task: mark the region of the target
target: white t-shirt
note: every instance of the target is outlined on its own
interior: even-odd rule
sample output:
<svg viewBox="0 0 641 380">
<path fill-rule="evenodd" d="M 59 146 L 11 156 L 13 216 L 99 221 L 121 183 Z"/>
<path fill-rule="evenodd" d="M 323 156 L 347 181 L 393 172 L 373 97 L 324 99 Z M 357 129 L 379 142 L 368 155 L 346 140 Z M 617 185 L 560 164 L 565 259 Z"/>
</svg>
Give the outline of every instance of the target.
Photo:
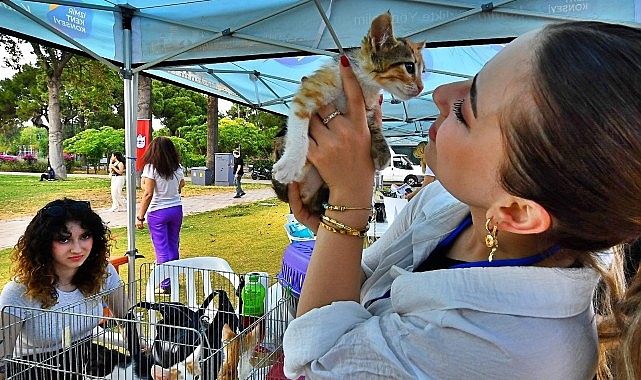
<svg viewBox="0 0 641 380">
<path fill-rule="evenodd" d="M 154 193 L 147 211 L 149 212 L 181 205 L 181 196 L 179 192 L 179 184 L 184 178 L 182 166 L 179 166 L 170 179 L 166 179 L 159 175 L 152 164 L 146 164 L 143 169 L 141 176 L 147 178 L 153 179 L 155 183 Z"/>
<path fill-rule="evenodd" d="M 70 292 L 57 291 L 58 295 L 58 303 L 49 309 L 42 309 L 40 302 L 25 295 L 25 286 L 12 280 L 5 285 L 0 295 L 0 307 L 2 311 L 19 317 L 23 322 L 22 330 L 16 340 L 14 356 L 20 356 L 38 353 L 55 351 L 63 347 L 63 337 L 71 338 L 71 342 L 87 337 L 97 325 L 99 318 L 78 316 L 74 314 L 97 316 L 103 316 L 103 300 L 100 296 L 87 298 L 77 289 Z M 123 286 L 122 281 L 112 264 L 108 264 L 107 268 L 108 274 L 101 292 L 107 292 Z M 4 337 L 4 339 L 12 339 L 17 337 Z"/>
</svg>

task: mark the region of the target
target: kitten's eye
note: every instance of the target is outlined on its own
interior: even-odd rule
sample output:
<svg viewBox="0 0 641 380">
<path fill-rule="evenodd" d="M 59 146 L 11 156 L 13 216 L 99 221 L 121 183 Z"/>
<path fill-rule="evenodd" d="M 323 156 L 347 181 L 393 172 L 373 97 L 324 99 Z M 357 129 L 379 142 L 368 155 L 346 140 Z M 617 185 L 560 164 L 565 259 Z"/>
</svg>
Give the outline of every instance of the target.
<svg viewBox="0 0 641 380">
<path fill-rule="evenodd" d="M 462 105 L 464 100 L 460 99 L 455 102 L 452 107 L 453 112 L 457 120 L 462 123 L 466 125 L 467 125 L 462 113 Z"/>
<path fill-rule="evenodd" d="M 415 64 L 411 62 L 409 62 L 404 64 L 405 68 L 409 74 L 414 74 L 415 70 Z"/>
</svg>

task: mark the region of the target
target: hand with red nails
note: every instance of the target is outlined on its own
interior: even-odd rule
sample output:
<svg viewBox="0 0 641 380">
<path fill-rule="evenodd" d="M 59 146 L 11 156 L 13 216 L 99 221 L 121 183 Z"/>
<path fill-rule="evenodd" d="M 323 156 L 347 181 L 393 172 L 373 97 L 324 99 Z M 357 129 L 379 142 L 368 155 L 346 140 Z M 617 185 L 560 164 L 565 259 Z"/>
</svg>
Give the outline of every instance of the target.
<svg viewBox="0 0 641 380">
<path fill-rule="evenodd" d="M 312 115 L 309 125 L 310 144 L 307 159 L 314 165 L 329 188 L 330 194 L 329 203 L 343 205 L 366 205 L 370 204 L 374 175 L 374 167 L 371 155 L 371 139 L 367 121 L 365 105 L 360 86 L 350 66 L 347 57 L 341 55 L 340 70 L 343 87 L 347 98 L 347 110 L 335 117 L 325 125 L 320 115 L 328 115 L 337 109 L 334 105 L 328 105 L 320 108 L 317 114 Z M 290 206 L 298 221 L 310 227 L 314 231 L 318 230 L 319 216 L 308 212 L 302 205 L 298 186 L 289 185 Z M 364 226 L 368 220 L 365 212 L 343 217 L 352 217 L 355 225 Z M 380 107 L 373 112 L 379 123 L 381 118 Z"/>
</svg>

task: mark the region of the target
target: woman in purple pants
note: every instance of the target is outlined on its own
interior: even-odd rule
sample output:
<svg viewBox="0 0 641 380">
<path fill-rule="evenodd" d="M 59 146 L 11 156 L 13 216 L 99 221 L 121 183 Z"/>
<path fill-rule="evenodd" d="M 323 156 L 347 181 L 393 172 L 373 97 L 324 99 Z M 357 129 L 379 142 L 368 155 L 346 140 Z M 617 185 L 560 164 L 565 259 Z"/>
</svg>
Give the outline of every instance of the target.
<svg viewBox="0 0 641 380">
<path fill-rule="evenodd" d="M 185 184 L 183 170 L 180 164 L 180 157 L 173 143 L 169 138 L 162 136 L 154 139 L 150 144 L 142 159 L 145 165 L 142 174 L 142 187 L 144 192 L 137 216 L 137 228 L 142 229 L 147 216 L 148 226 L 155 251 L 157 264 L 179 259 L 179 238 L 183 215 L 181 197 L 180 193 Z M 166 294 L 170 294 L 170 286 L 168 278 L 160 284 L 160 291 Z"/>
</svg>

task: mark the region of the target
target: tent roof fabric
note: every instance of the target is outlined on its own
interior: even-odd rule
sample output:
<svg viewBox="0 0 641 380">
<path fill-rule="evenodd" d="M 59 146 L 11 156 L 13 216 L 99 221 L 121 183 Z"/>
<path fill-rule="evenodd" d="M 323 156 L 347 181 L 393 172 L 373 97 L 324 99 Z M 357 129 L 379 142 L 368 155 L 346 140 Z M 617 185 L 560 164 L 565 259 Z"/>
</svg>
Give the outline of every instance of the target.
<svg viewBox="0 0 641 380">
<path fill-rule="evenodd" d="M 374 16 L 389 10 L 393 17 L 395 34 L 428 43 L 424 55 L 427 70 L 424 74 L 425 90 L 418 98 L 399 103 L 388 94 L 384 94 L 383 113 L 387 134 L 424 134 L 424 122 L 434 119 L 438 112 L 431 99 L 431 92 L 439 85 L 471 77 L 509 40 L 525 32 L 552 22 L 570 19 L 599 20 L 638 25 L 641 12 L 640 0 L 551 0 L 456 1 L 370 0 L 246 0 L 240 1 L 218 0 L 102 1 L 98 0 L 32 1 L 4 0 L 0 8 L 0 30 L 8 34 L 42 41 L 67 50 L 79 50 L 120 70 L 145 73 L 153 77 L 250 106 L 285 115 L 302 76 L 307 75 L 336 56 L 345 48 L 358 47 Z"/>
</svg>

